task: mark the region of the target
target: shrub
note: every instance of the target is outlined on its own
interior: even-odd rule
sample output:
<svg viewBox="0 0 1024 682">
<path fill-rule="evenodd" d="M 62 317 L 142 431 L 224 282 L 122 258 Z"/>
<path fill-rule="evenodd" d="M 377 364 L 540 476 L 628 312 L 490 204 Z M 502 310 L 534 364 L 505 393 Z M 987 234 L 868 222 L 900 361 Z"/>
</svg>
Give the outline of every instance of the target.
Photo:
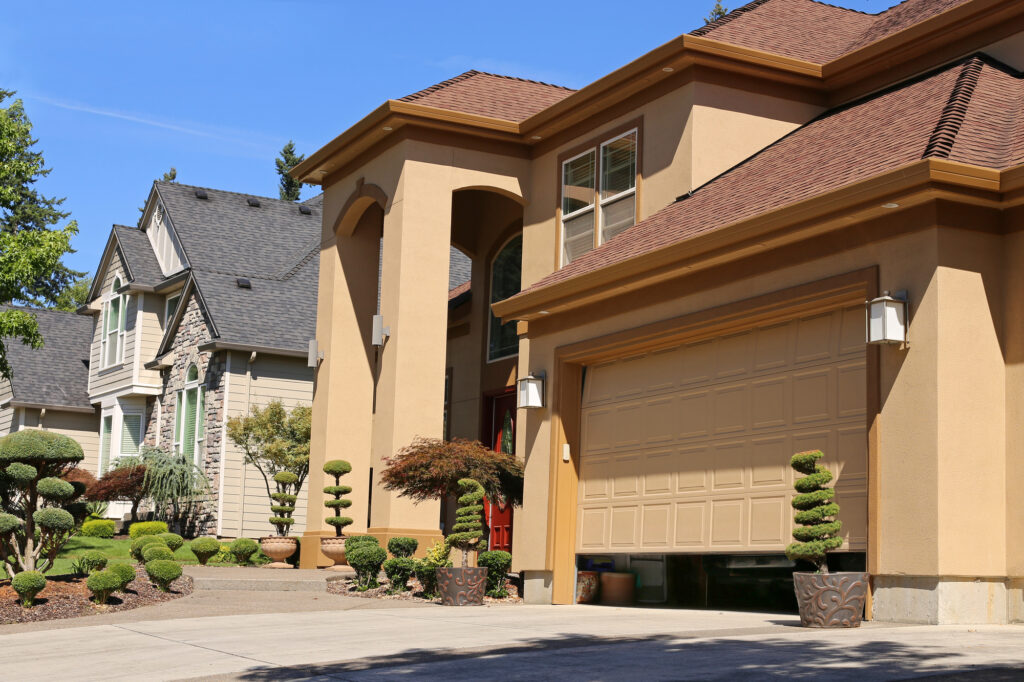
<svg viewBox="0 0 1024 682">
<path fill-rule="evenodd" d="M 230 544 L 226 543 L 221 543 L 218 552 L 211 558 L 210 563 L 217 564 L 231 563 L 234 562 L 234 557 L 230 551 Z"/>
<path fill-rule="evenodd" d="M 220 544 L 215 538 L 207 537 L 204 537 L 193 540 L 190 544 L 190 549 L 196 557 L 201 565 L 206 565 L 207 561 L 218 553 L 220 549 Z"/>
<path fill-rule="evenodd" d="M 437 580 L 436 569 L 442 567 L 451 567 L 450 552 L 451 548 L 447 541 L 443 540 L 433 545 L 422 559 L 417 560 L 414 570 L 417 578 L 421 585 L 424 597 L 433 599 L 437 594 Z"/>
<path fill-rule="evenodd" d="M 416 565 L 416 561 L 407 557 L 394 557 L 383 562 L 383 569 L 390 582 L 390 592 L 395 593 L 407 591 L 409 588 L 407 584 L 408 580 L 414 573 Z"/>
<path fill-rule="evenodd" d="M 143 487 L 147 498 L 152 504 L 156 518 L 170 522 L 178 531 L 185 532 L 194 526 L 210 493 L 209 480 L 203 469 L 195 464 L 192 457 L 181 454 L 174 454 L 161 447 L 143 446 L 136 461 L 129 466 L 144 469 Z"/>
<path fill-rule="evenodd" d="M 357 587 L 360 592 L 375 588 L 379 585 L 378 578 L 381 567 L 387 558 L 387 554 L 383 548 L 369 543 L 364 543 L 349 551 L 346 547 L 346 559 L 348 563 L 356 572 Z"/>
<path fill-rule="evenodd" d="M 412 557 L 418 547 L 418 542 L 416 539 L 407 537 L 394 537 L 389 540 L 387 547 L 393 557 Z"/>
<path fill-rule="evenodd" d="M 143 559 L 145 563 L 157 560 L 173 560 L 173 552 L 165 545 L 157 543 L 152 543 L 143 548 L 142 553 Z"/>
<path fill-rule="evenodd" d="M 379 542 L 375 536 L 369 535 L 362 535 L 358 536 L 348 536 L 345 540 L 346 555 L 357 547 L 364 545 L 379 546 Z"/>
<path fill-rule="evenodd" d="M 341 516 L 341 509 L 351 507 L 352 501 L 343 497 L 352 491 L 351 487 L 340 485 L 340 477 L 351 472 L 352 468 L 350 463 L 344 460 L 329 460 L 323 467 L 324 472 L 334 478 L 335 485 L 322 488 L 325 494 L 332 495 L 334 499 L 324 501 L 325 507 L 333 510 L 333 516 L 328 516 L 324 521 L 335 529 L 336 537 L 342 537 L 344 528 L 353 523 L 352 518 Z"/>
<path fill-rule="evenodd" d="M 52 501 L 66 501 L 75 496 L 75 487 L 70 483 L 59 478 L 53 477 L 47 477 L 38 481 L 37 486 L 37 490 L 38 494 Z"/>
<path fill-rule="evenodd" d="M 834 518 L 839 514 L 839 505 L 832 501 L 835 495 L 834 489 L 822 487 L 834 478 L 829 470 L 817 463 L 823 456 L 822 451 L 808 451 L 795 454 L 791 459 L 791 467 L 797 472 L 805 475 L 795 481 L 794 486 L 798 493 L 792 500 L 792 506 L 796 509 L 795 520 L 800 526 L 793 530 L 793 537 L 797 542 L 790 544 L 784 551 L 790 560 L 801 560 L 814 563 L 818 573 L 828 573 L 827 552 L 841 546 L 843 541 L 839 534 L 841 530 L 841 522 Z"/>
<path fill-rule="evenodd" d="M 122 563 L 116 563 L 110 565 L 107 571 L 111 573 L 117 577 L 119 581 L 119 585 L 116 589 L 119 591 L 124 592 L 129 584 L 135 580 L 136 574 L 134 567 L 128 564 Z"/>
<path fill-rule="evenodd" d="M 151 544 L 157 544 L 164 545 L 164 541 L 157 536 L 143 536 L 131 541 L 130 548 L 130 553 L 133 558 L 142 563 L 144 549 Z"/>
<path fill-rule="evenodd" d="M 125 501 L 131 504 L 131 522 L 138 522 L 138 509 L 147 492 L 145 485 L 145 466 L 137 465 L 138 459 L 134 457 L 135 467 L 124 461 L 128 458 L 122 457 L 118 462 L 125 465 L 110 470 L 103 474 L 96 484 L 87 488 L 86 499 L 96 502 Z"/>
<path fill-rule="evenodd" d="M 19 596 L 23 607 L 30 608 L 33 606 L 35 596 L 46 587 L 46 579 L 43 574 L 37 571 L 26 571 L 15 575 L 11 581 L 11 586 Z"/>
<path fill-rule="evenodd" d="M 116 526 L 115 521 L 106 519 L 86 521 L 82 524 L 80 532 L 84 537 L 95 537 L 109 539 L 114 537 Z"/>
<path fill-rule="evenodd" d="M 89 576 L 86 582 L 86 586 L 92 593 L 94 600 L 97 604 L 105 604 L 111 593 L 120 588 L 122 583 L 121 577 L 109 570 L 104 570 L 96 572 Z"/>
<path fill-rule="evenodd" d="M 239 564 L 244 565 L 249 563 L 250 559 L 259 549 L 259 544 L 255 541 L 251 539 L 242 537 L 235 540 L 229 546 L 231 553 Z"/>
<path fill-rule="evenodd" d="M 478 482 L 472 479 L 461 479 L 458 483 L 462 494 L 458 499 L 459 506 L 456 512 L 456 519 L 452 528 L 452 532 L 448 537 L 448 545 L 462 550 L 462 567 L 468 566 L 468 554 L 471 549 L 475 549 L 483 535 L 481 514 L 483 509 L 482 502 L 484 495 L 484 489 Z"/>
<path fill-rule="evenodd" d="M 153 535 L 153 536 L 163 534 L 168 532 L 168 526 L 166 522 L 160 521 L 149 521 L 134 523 L 130 526 L 129 533 L 130 538 L 135 539 L 142 536 Z"/>
<path fill-rule="evenodd" d="M 510 553 L 503 551 L 488 551 L 478 554 L 477 565 L 488 568 L 486 583 L 487 595 L 496 598 L 503 598 L 508 596 L 506 585 L 508 571 L 511 565 L 512 558 Z"/>
<path fill-rule="evenodd" d="M 86 552 L 76 560 L 72 561 L 72 566 L 76 573 L 80 575 L 85 575 L 106 568 L 107 562 L 107 556 L 98 550 L 91 550 Z"/>
<path fill-rule="evenodd" d="M 86 507 L 89 514 L 89 520 L 104 520 L 109 507 L 109 503 L 102 501 L 90 501 L 86 503 Z"/>
<path fill-rule="evenodd" d="M 182 569 L 180 565 L 173 561 L 169 560 L 155 560 L 147 563 L 145 567 L 148 575 L 161 591 L 167 592 L 171 583 L 182 575 Z"/>
<path fill-rule="evenodd" d="M 172 552 L 175 552 L 183 546 L 184 540 L 181 536 L 175 533 L 167 532 L 169 533 L 162 533 L 156 536 L 164 542 Z"/>
</svg>

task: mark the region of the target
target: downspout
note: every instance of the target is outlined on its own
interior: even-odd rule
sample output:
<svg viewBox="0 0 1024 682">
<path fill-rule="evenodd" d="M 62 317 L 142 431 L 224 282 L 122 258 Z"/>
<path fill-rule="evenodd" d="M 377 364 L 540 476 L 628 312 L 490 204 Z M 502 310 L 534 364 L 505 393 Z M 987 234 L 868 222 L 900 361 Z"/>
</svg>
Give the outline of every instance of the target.
<svg viewBox="0 0 1024 682">
<path fill-rule="evenodd" d="M 241 486 L 240 484 L 241 495 L 239 515 L 239 530 L 237 537 L 244 537 L 245 511 L 246 488 L 247 478 L 248 478 L 246 464 L 243 456 L 241 471 Z M 246 410 L 247 415 L 251 410 L 252 370 L 257 357 L 257 351 L 252 351 L 248 360 L 246 369 L 247 381 Z"/>
</svg>

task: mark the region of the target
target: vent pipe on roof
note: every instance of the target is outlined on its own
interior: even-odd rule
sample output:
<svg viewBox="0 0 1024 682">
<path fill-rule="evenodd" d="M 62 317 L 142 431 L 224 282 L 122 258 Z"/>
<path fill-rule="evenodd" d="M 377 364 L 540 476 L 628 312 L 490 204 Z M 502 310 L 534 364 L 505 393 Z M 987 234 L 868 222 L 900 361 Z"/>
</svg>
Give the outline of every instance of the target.
<svg viewBox="0 0 1024 682">
<path fill-rule="evenodd" d="M 300 205 L 299 208 L 299 212 L 304 215 L 311 215 L 312 211 L 310 207 L 304 205 Z"/>
<path fill-rule="evenodd" d="M 258 199 L 249 197 L 251 198 L 247 198 L 247 202 L 250 207 L 260 207 L 260 202 Z"/>
<path fill-rule="evenodd" d="M 235 280 L 238 288 L 246 289 L 250 289 L 252 288 L 250 280 L 246 278 L 240 277 Z"/>
<path fill-rule="evenodd" d="M 208 194 L 206 190 L 200 189 L 196 189 L 195 194 L 196 198 L 203 200 L 208 200 Z"/>
</svg>

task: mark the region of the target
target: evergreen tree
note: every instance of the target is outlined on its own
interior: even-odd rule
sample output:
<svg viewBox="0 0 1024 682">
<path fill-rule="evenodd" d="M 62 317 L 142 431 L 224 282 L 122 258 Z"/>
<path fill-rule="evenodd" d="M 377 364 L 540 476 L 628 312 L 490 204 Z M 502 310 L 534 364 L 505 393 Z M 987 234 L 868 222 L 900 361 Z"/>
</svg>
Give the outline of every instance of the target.
<svg viewBox="0 0 1024 682">
<path fill-rule="evenodd" d="M 176 175 L 177 175 L 175 167 L 171 167 L 170 170 L 162 175 L 160 180 L 163 182 L 176 182 Z"/>
<path fill-rule="evenodd" d="M 71 238 L 78 232 L 77 223 L 72 220 L 62 227 L 56 226 L 71 214 L 59 209 L 64 199 L 43 196 L 35 187 L 36 182 L 49 174 L 41 152 L 34 148 L 37 142 L 31 135 L 32 125 L 26 114 L 21 100 L 14 100 L 4 107 L 4 101 L 13 96 L 13 92 L 0 89 L 0 303 L 22 302 L 31 306 L 42 307 L 56 304 L 58 296 L 73 281 L 84 274 L 69 269 L 62 262 L 63 255 L 72 251 L 70 245 Z M 41 347 L 43 342 L 36 319 L 31 313 L 21 310 L 2 310 L 0 314 L 0 376 L 10 379 L 11 371 L 6 355 L 5 341 L 18 340 L 35 348 Z"/>
<path fill-rule="evenodd" d="M 57 295 L 53 309 L 62 311 L 73 312 L 88 302 L 88 297 L 92 284 L 92 277 L 86 276 L 77 279 Z"/>
<path fill-rule="evenodd" d="M 705 23 L 709 24 L 726 16 L 729 10 L 721 4 L 721 0 L 717 0 L 710 13 L 705 19 Z"/>
<path fill-rule="evenodd" d="M 280 157 L 275 160 L 276 170 L 280 177 L 279 186 L 279 195 L 282 200 L 295 201 L 299 200 L 301 189 L 301 183 L 290 176 L 289 171 L 305 159 L 305 155 L 296 154 L 294 142 L 290 140 L 281 150 Z"/>
</svg>

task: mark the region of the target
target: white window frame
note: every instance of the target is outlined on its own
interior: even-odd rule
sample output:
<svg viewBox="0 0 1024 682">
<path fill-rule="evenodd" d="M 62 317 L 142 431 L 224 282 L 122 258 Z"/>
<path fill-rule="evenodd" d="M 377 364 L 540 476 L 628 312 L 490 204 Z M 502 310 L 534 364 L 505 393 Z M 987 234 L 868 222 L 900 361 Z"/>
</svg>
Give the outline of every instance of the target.
<svg viewBox="0 0 1024 682">
<path fill-rule="evenodd" d="M 632 135 L 636 135 L 636 175 L 640 175 L 639 161 L 640 157 L 640 134 L 637 126 L 605 140 L 561 162 L 559 181 L 559 212 L 561 216 L 559 223 L 559 243 L 560 261 L 559 268 L 568 264 L 565 246 L 565 222 L 586 214 L 590 211 L 594 211 L 593 231 L 593 249 L 603 245 L 603 207 L 624 199 L 631 195 L 635 196 L 638 182 L 634 181 L 633 187 L 606 198 L 601 198 L 602 166 L 602 153 L 605 147 L 620 139 Z M 565 179 L 565 169 L 568 164 L 591 153 L 595 154 L 594 177 L 594 201 L 587 206 L 566 214 L 561 212 L 564 199 Z M 634 201 L 634 226 L 636 223 L 637 207 Z"/>
<path fill-rule="evenodd" d="M 174 452 L 180 455 L 185 454 L 183 440 L 186 428 L 185 417 L 183 410 L 186 395 L 190 391 L 195 391 L 196 411 L 194 433 L 193 461 L 198 466 L 202 466 L 202 454 L 201 445 L 205 440 L 205 421 L 205 400 L 206 388 L 195 363 L 191 363 L 186 371 L 186 379 L 190 368 L 195 366 L 197 370 L 196 380 L 186 381 L 184 387 L 176 392 Z"/>
<path fill-rule="evenodd" d="M 122 282 L 120 273 L 115 275 L 110 290 L 105 297 L 101 319 L 101 368 L 105 369 L 123 364 L 124 360 L 124 351 L 126 331 L 126 325 L 128 298 L 127 294 L 118 294 L 116 285 Z M 109 343 L 108 320 L 112 303 L 116 298 L 119 302 L 119 316 L 116 339 L 115 357 L 112 362 L 108 362 L 108 351 Z"/>
<path fill-rule="evenodd" d="M 169 295 L 165 300 L 165 309 L 164 324 L 165 328 L 170 322 L 171 316 L 177 310 L 177 306 L 181 304 L 182 291 L 177 292 L 177 293 Z M 176 299 L 175 308 L 173 312 L 170 307 L 170 302 L 175 299 Z"/>
</svg>

